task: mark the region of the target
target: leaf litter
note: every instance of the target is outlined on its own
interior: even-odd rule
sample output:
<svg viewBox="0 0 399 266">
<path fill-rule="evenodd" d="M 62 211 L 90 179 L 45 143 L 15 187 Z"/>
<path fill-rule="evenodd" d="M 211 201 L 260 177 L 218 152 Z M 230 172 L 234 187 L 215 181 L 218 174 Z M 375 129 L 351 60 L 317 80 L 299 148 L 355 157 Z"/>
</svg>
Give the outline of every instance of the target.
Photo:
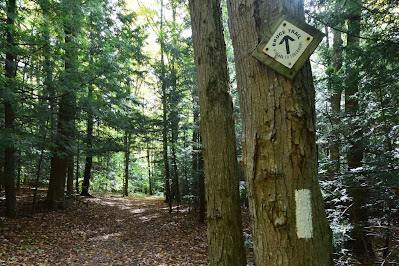
<svg viewBox="0 0 399 266">
<path fill-rule="evenodd" d="M 139 198 L 123 197 L 112 195 L 97 195 L 91 198 L 80 198 L 69 200 L 68 209 L 55 212 L 47 210 L 44 205 L 45 191 L 40 191 L 41 202 L 33 215 L 29 215 L 31 208 L 31 192 L 25 188 L 18 194 L 19 219 L 10 219 L 0 216 L 0 264 L 13 265 L 137 265 L 208 265 L 207 255 L 206 226 L 198 221 L 198 215 L 194 212 L 189 212 L 188 208 L 180 208 L 179 212 L 170 213 L 162 198 L 156 197 Z"/>
</svg>

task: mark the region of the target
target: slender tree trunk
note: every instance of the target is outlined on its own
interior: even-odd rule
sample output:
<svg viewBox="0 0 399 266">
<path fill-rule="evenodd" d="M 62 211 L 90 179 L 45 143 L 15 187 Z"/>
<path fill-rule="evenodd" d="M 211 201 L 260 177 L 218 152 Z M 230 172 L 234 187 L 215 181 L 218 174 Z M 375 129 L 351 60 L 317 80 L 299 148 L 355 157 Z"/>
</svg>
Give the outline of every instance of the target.
<svg viewBox="0 0 399 266">
<path fill-rule="evenodd" d="M 178 164 L 176 152 L 176 148 L 178 139 L 179 124 L 178 109 L 179 100 L 178 94 L 179 94 L 177 86 L 177 80 L 176 57 L 176 53 L 172 53 L 171 66 L 171 82 L 172 90 L 171 101 L 173 105 L 171 113 L 171 135 L 172 153 L 173 175 L 173 180 L 172 189 L 173 199 L 175 199 L 177 203 L 177 210 L 179 210 L 179 206 L 181 201 L 181 197 L 180 193 L 178 171 Z M 176 24 L 176 11 L 177 5 L 176 1 L 171 1 L 172 9 L 172 28 L 171 32 L 172 36 L 172 43 L 173 47 L 177 47 Z"/>
<path fill-rule="evenodd" d="M 4 187 L 4 150 L 0 150 L 0 192 L 2 192 Z"/>
<path fill-rule="evenodd" d="M 341 111 L 341 105 L 342 91 L 341 86 L 332 86 L 333 91 L 330 100 L 331 106 L 332 124 L 332 128 L 330 144 L 329 148 L 330 150 L 330 161 L 331 165 L 330 170 L 330 174 L 334 175 L 340 171 L 340 145 L 339 138 L 338 127 L 336 122 Z M 334 75 L 341 69 L 342 65 L 342 45 L 341 32 L 337 31 L 334 31 L 333 40 L 333 52 L 334 56 L 332 60 L 332 65 L 334 69 L 334 73 L 331 79 L 335 82 L 337 79 Z"/>
<path fill-rule="evenodd" d="M 21 148 L 18 149 L 17 166 L 17 179 L 16 190 L 19 191 L 21 186 L 21 178 L 22 162 L 22 153 Z M 26 180 L 26 177 L 25 178 Z"/>
<path fill-rule="evenodd" d="M 6 215 L 9 217 L 16 217 L 17 213 L 17 208 L 15 184 L 14 177 L 15 179 L 15 130 L 14 126 L 15 118 L 15 103 L 12 103 L 12 100 L 7 98 L 11 96 L 3 95 L 4 105 L 4 113 L 5 117 L 4 124 L 5 128 L 9 133 L 9 140 L 4 152 L 4 181 L 6 201 Z M 15 0 L 6 1 L 7 14 L 6 43 L 8 50 L 6 54 L 5 69 L 5 76 L 7 84 L 6 86 L 12 90 L 15 86 L 15 80 L 17 68 L 15 50 L 15 31 L 16 27 L 15 23 L 15 19 L 17 15 L 16 2 Z"/>
<path fill-rule="evenodd" d="M 70 155 L 67 160 L 68 160 L 67 167 L 67 190 L 69 193 L 73 193 L 73 189 L 74 171 L 74 156 L 72 155 Z"/>
<path fill-rule="evenodd" d="M 168 133 L 167 108 L 167 94 L 166 90 L 167 86 L 166 81 L 166 75 L 164 59 L 164 43 L 163 20 L 163 0 L 161 0 L 161 18 L 160 33 L 161 57 L 161 75 L 160 80 L 161 78 L 162 93 L 163 115 L 163 129 L 162 133 L 163 145 L 163 158 L 165 170 L 165 187 L 164 189 L 166 198 L 166 202 L 168 202 L 169 208 L 169 212 L 172 212 L 172 200 L 170 186 L 170 173 L 168 153 L 168 141 L 167 137 Z"/>
<path fill-rule="evenodd" d="M 198 174 L 199 194 L 199 220 L 201 223 L 205 223 L 206 213 L 206 204 L 205 181 L 204 161 L 203 157 L 202 148 L 200 148 L 198 155 L 198 170 L 197 168 Z"/>
<path fill-rule="evenodd" d="M 315 122 L 315 93 L 309 61 L 305 64 L 293 81 L 286 78 L 252 57 L 252 53 L 262 39 L 265 32 L 270 32 L 270 25 L 283 11 L 304 21 L 303 0 L 228 0 L 229 25 L 233 43 L 242 121 L 242 146 L 243 150 L 242 165 L 248 187 L 249 207 L 256 265 L 333 265 L 331 232 L 328 226 L 318 180 Z"/>
<path fill-rule="evenodd" d="M 197 78 L 200 106 L 200 131 L 202 136 L 205 168 L 205 181 L 207 204 L 207 234 L 210 265 L 246 265 L 245 251 L 243 243 L 242 224 L 239 194 L 239 184 L 232 99 L 229 93 L 229 77 L 227 67 L 226 47 L 224 40 L 222 19 L 221 4 L 219 0 L 204 1 L 200 0 L 189 0 L 192 25 L 195 60 L 197 71 Z"/>
<path fill-rule="evenodd" d="M 90 196 L 89 190 L 90 184 L 91 174 L 93 154 L 93 135 L 94 119 L 93 112 L 91 108 L 91 106 L 93 95 L 93 88 L 90 84 L 88 90 L 88 96 L 89 108 L 88 106 L 87 130 L 86 143 L 87 151 L 86 160 L 84 172 L 84 179 L 82 185 L 82 190 L 80 195 L 83 196 Z"/>
<path fill-rule="evenodd" d="M 173 197 L 172 198 L 176 200 L 178 209 L 181 201 L 180 196 L 179 180 L 178 175 L 178 170 L 177 163 L 178 165 L 176 151 L 176 146 L 177 138 L 175 134 L 177 134 L 176 130 L 175 132 L 175 129 L 172 129 L 172 158 L 173 172 L 172 177 L 173 175 L 172 189 L 172 193 Z"/>
<path fill-rule="evenodd" d="M 371 240 L 367 233 L 368 221 L 369 216 L 367 207 L 368 193 L 368 189 L 367 180 L 365 176 L 357 174 L 352 174 L 348 177 L 347 184 L 349 186 L 348 193 L 352 198 L 353 203 L 349 210 L 350 220 L 354 227 L 350 233 L 352 239 L 347 241 L 347 247 L 353 254 L 358 262 L 368 264 L 372 263 L 375 257 Z M 347 155 L 347 159 L 348 169 L 358 169 L 363 166 L 362 162 L 363 158 L 364 145 L 363 134 L 361 126 L 357 125 L 356 118 L 349 123 L 349 132 L 353 132 L 351 138 L 351 143 Z M 361 22 L 361 0 L 347 2 L 347 9 L 349 14 L 348 21 L 348 30 L 347 39 L 348 51 L 356 52 L 359 47 L 359 41 Z M 350 62 L 348 62 L 348 77 L 345 88 L 345 112 L 351 116 L 356 117 L 359 112 L 359 102 L 356 94 L 359 92 L 359 73 L 356 67 L 352 67 Z"/>
<path fill-rule="evenodd" d="M 150 151 L 149 145 L 147 142 L 147 154 L 148 170 L 148 174 L 149 190 L 149 195 L 153 195 L 152 183 L 151 174 L 151 168 Z"/>
<path fill-rule="evenodd" d="M 34 190 L 34 194 L 32 204 L 32 209 L 31 211 L 32 215 L 34 214 L 35 210 L 37 197 L 37 193 L 39 185 L 41 172 L 42 163 L 44 158 L 45 145 L 47 136 L 47 131 L 43 128 L 46 128 L 48 125 L 49 119 L 48 119 L 45 127 L 42 127 L 42 131 L 44 131 L 43 139 L 41 147 L 40 157 L 39 157 L 36 175 L 35 186 Z"/>
<path fill-rule="evenodd" d="M 79 139 L 78 142 L 78 144 L 76 160 L 76 165 L 75 182 L 75 189 L 76 193 L 79 193 L 79 185 L 80 169 L 79 171 L 80 165 L 79 167 L 80 158 L 79 153 L 80 155 Z"/>
<path fill-rule="evenodd" d="M 342 47 L 343 43 L 342 38 L 342 33 L 339 31 L 333 31 L 333 56 L 330 61 L 334 70 L 329 80 L 330 84 L 331 84 L 329 90 L 332 93 L 330 98 L 331 110 L 331 120 L 332 126 L 329 149 L 330 153 L 329 158 L 331 166 L 329 170 L 331 179 L 335 175 L 340 172 L 340 141 L 338 121 L 338 117 L 341 111 L 342 86 L 336 74 L 341 70 L 342 66 Z M 342 9 L 342 0 L 336 0 L 335 5 L 335 9 L 337 12 Z"/>
<path fill-rule="evenodd" d="M 129 172 L 129 168 L 130 150 L 130 142 L 129 138 L 131 137 L 129 135 L 126 131 L 125 136 L 125 150 L 126 148 L 125 155 L 125 164 L 124 181 L 123 196 L 128 196 L 128 188 Z"/>
<path fill-rule="evenodd" d="M 199 187 L 194 191 L 198 191 L 199 205 L 199 220 L 202 224 L 205 222 L 206 210 L 205 187 L 205 182 L 203 170 L 204 168 L 201 145 L 200 144 L 200 138 L 198 130 L 199 111 L 198 106 L 199 105 L 198 100 L 198 96 L 195 90 L 192 95 L 193 95 L 193 129 L 192 144 L 193 148 L 192 159 L 192 176 L 195 181 L 199 180 L 197 184 L 197 182 L 194 183 Z"/>
</svg>

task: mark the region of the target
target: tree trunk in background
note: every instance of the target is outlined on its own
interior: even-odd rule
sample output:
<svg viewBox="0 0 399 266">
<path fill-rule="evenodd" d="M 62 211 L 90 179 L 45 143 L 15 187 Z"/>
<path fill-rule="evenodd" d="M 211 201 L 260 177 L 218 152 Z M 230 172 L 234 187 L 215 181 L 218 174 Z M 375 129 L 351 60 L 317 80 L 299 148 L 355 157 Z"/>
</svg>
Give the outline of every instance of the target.
<svg viewBox="0 0 399 266">
<path fill-rule="evenodd" d="M 333 86 L 334 90 L 330 98 L 331 108 L 332 124 L 332 128 L 330 144 L 329 148 L 330 152 L 330 157 L 329 159 L 331 164 L 330 171 L 330 175 L 334 175 L 340 172 L 340 144 L 339 139 L 338 126 L 336 122 L 341 111 L 341 94 L 342 96 L 341 86 Z M 341 69 L 342 65 L 342 45 L 341 32 L 337 31 L 334 31 L 333 40 L 333 51 L 332 65 L 334 69 L 334 75 Z M 335 76 L 333 79 L 334 80 L 338 79 Z"/>
<path fill-rule="evenodd" d="M 176 110 L 172 110 L 171 113 L 171 151 L 172 173 L 172 177 L 171 198 L 172 200 L 176 200 L 177 204 L 177 207 L 179 207 L 181 199 L 180 198 L 179 180 L 178 175 L 178 164 L 176 150 L 178 130 L 178 115 Z"/>
<path fill-rule="evenodd" d="M 128 196 L 128 188 L 129 172 L 129 168 L 130 150 L 130 137 L 128 133 L 126 131 L 125 136 L 125 164 L 124 177 L 123 196 Z"/>
<path fill-rule="evenodd" d="M 173 165 L 172 174 L 172 199 L 176 200 L 178 209 L 179 211 L 180 200 L 180 193 L 177 162 L 176 147 L 178 138 L 179 124 L 178 108 L 177 105 L 179 104 L 178 95 L 176 68 L 176 54 L 172 52 L 171 67 L 171 85 L 172 89 L 171 96 L 171 130 L 172 161 L 172 167 Z M 176 1 L 171 1 L 172 11 L 172 28 L 171 32 L 172 36 L 172 46 L 177 48 L 176 24 Z"/>
<path fill-rule="evenodd" d="M 18 149 L 17 164 L 17 179 L 16 190 L 19 191 L 21 186 L 21 178 L 22 162 L 22 153 L 21 148 Z M 25 178 L 26 180 L 26 177 Z"/>
<path fill-rule="evenodd" d="M 90 196 L 89 190 L 90 184 L 91 175 L 92 163 L 93 149 L 92 151 L 93 145 L 93 137 L 94 117 L 93 112 L 91 108 L 93 93 L 93 87 L 89 84 L 88 91 L 88 103 L 89 101 L 88 111 L 87 116 L 88 114 L 87 123 L 87 129 L 86 142 L 87 152 L 84 173 L 84 179 L 82 185 L 82 190 L 80 195 L 83 196 Z"/>
<path fill-rule="evenodd" d="M 4 152 L 4 178 L 5 194 L 6 198 L 5 202 L 6 206 L 6 216 L 15 218 L 17 214 L 17 208 L 15 184 L 14 177 L 15 179 L 15 131 L 14 127 L 15 117 L 14 104 L 11 99 L 8 99 L 13 93 L 15 85 L 15 79 L 17 70 L 15 50 L 15 27 L 16 29 L 15 20 L 17 15 L 16 0 L 6 0 L 7 15 L 6 24 L 7 24 L 6 31 L 6 43 L 8 50 L 6 54 L 5 67 L 6 86 L 11 90 L 8 96 L 3 95 L 4 107 L 4 113 L 5 117 L 4 124 L 5 130 L 9 132 L 8 136 L 9 140 Z"/>
<path fill-rule="evenodd" d="M 147 154 L 148 170 L 148 174 L 149 190 L 149 195 L 153 195 L 152 183 L 151 176 L 151 166 L 150 153 L 150 149 L 148 143 L 147 144 Z"/>
<path fill-rule="evenodd" d="M 315 124 L 315 93 L 309 61 L 305 64 L 293 81 L 284 77 L 252 57 L 252 53 L 262 39 L 265 32 L 270 31 L 270 26 L 283 10 L 290 15 L 304 20 L 303 0 L 228 0 L 229 24 L 234 49 L 238 88 L 240 100 L 242 121 L 242 145 L 243 151 L 242 164 L 248 187 L 249 207 L 256 265 L 333 265 L 331 232 L 327 222 L 318 180 L 317 156 Z"/>
<path fill-rule="evenodd" d="M 80 152 L 79 144 L 78 145 L 76 162 L 76 166 L 75 181 L 75 192 L 78 193 L 79 193 L 79 181 L 80 173 L 79 168 L 80 168 L 79 164 L 80 158 L 79 154 Z M 79 143 L 79 141 L 77 142 Z"/>
<path fill-rule="evenodd" d="M 74 157 L 73 155 L 69 155 L 67 161 L 68 159 L 67 166 L 67 190 L 69 193 L 73 193 L 73 189 L 74 171 Z"/>
<path fill-rule="evenodd" d="M 172 180 L 172 199 L 175 199 L 177 203 L 177 207 L 179 207 L 181 201 L 180 196 L 179 180 L 178 176 L 177 157 L 176 153 L 177 131 L 179 129 L 173 128 L 172 124 L 172 143 L 171 141 L 172 149 L 172 164 L 173 168 L 172 175 L 173 179 Z M 177 125 L 173 125 L 175 126 L 177 126 Z"/>
<path fill-rule="evenodd" d="M 198 174 L 199 194 L 199 220 L 201 223 L 205 223 L 206 211 L 206 204 L 205 181 L 204 162 L 202 148 L 200 148 L 198 155 Z"/>
<path fill-rule="evenodd" d="M 167 86 L 166 82 L 164 56 L 164 43 L 163 20 L 163 0 L 161 0 L 161 12 L 160 35 L 161 57 L 161 77 L 160 77 L 162 89 L 162 93 L 163 115 L 163 129 L 162 133 L 163 147 L 163 158 L 165 170 L 165 189 L 164 187 L 165 195 L 165 199 L 169 206 L 169 212 L 172 212 L 172 200 L 170 186 L 170 171 L 169 167 L 168 148 L 168 141 L 167 137 L 168 133 L 167 108 L 168 108 L 167 103 L 167 94 L 166 90 Z"/>
<path fill-rule="evenodd" d="M 198 185 L 199 212 L 199 220 L 201 223 L 205 223 L 206 208 L 205 189 L 204 168 L 204 164 L 202 155 L 202 151 L 200 138 L 198 129 L 199 129 L 198 125 L 199 115 L 199 107 L 197 91 L 195 89 L 192 94 L 193 100 L 193 130 L 192 143 L 193 147 L 192 160 L 192 176 L 195 181 L 194 185 Z M 195 195 L 197 194 L 195 190 Z"/>
<path fill-rule="evenodd" d="M 333 56 L 330 61 L 332 66 L 334 70 L 330 79 L 330 85 L 329 92 L 332 93 L 330 98 L 331 110 L 331 126 L 332 128 L 330 136 L 329 153 L 330 151 L 329 158 L 331 166 L 329 170 L 331 179 L 340 172 L 340 146 L 339 125 L 338 121 L 341 110 L 342 87 L 341 82 L 339 85 L 333 84 L 338 82 L 338 78 L 336 74 L 341 70 L 342 66 L 342 49 L 343 44 L 342 37 L 342 33 L 339 31 L 333 31 Z M 335 7 L 336 12 L 342 9 L 342 0 L 336 0 Z M 339 24 L 343 26 L 343 23 Z"/>
<path fill-rule="evenodd" d="M 56 91 L 54 86 L 53 77 L 53 66 L 50 53 L 51 53 L 50 32 L 50 25 L 48 17 L 50 8 L 52 4 L 47 0 L 38 0 L 44 19 L 43 31 L 42 33 L 43 37 L 42 37 L 45 44 L 43 48 L 44 64 L 43 69 L 45 76 L 44 82 L 46 94 L 47 94 L 49 98 L 50 112 L 50 139 L 53 143 L 56 131 Z"/>
<path fill-rule="evenodd" d="M 77 32 L 76 24 L 78 19 L 76 13 L 79 8 L 79 3 L 75 0 L 64 0 L 65 6 L 73 6 L 69 9 L 69 13 L 64 21 L 65 41 L 65 71 L 63 79 L 62 77 L 64 88 L 65 88 L 60 97 L 58 116 L 56 143 L 56 147 L 52 155 L 49 188 L 47 196 L 47 200 L 48 204 L 51 209 L 65 208 L 66 204 L 64 191 L 67 173 L 67 168 L 69 156 L 73 155 L 71 144 L 75 130 L 74 126 L 76 103 L 76 96 L 77 62 L 78 58 L 77 45 L 75 39 Z"/>
<path fill-rule="evenodd" d="M 362 264 L 372 264 L 373 260 L 375 256 L 370 238 L 367 234 L 368 220 L 367 199 L 368 201 L 368 187 L 366 177 L 360 173 L 354 173 L 347 176 L 348 193 L 352 198 L 352 204 L 349 210 L 350 221 L 354 227 L 350 233 L 352 240 L 348 240 L 346 247 L 350 250 L 358 261 Z M 351 132 L 351 145 L 348 150 L 347 157 L 348 170 L 359 169 L 364 165 L 362 163 L 364 146 L 363 134 L 361 126 L 357 125 L 357 115 L 359 111 L 359 103 L 357 94 L 359 90 L 359 73 L 356 66 L 352 67 L 350 62 L 348 62 L 348 75 L 345 86 L 345 112 L 353 119 L 349 121 L 349 132 Z M 355 52 L 359 47 L 359 41 L 361 22 L 361 2 L 358 0 L 347 2 L 347 10 L 349 14 L 348 19 L 348 31 L 347 38 L 348 52 Z"/>
<path fill-rule="evenodd" d="M 82 190 L 80 194 L 82 196 L 90 196 L 89 190 L 90 186 L 91 173 L 92 163 L 92 158 L 91 156 L 87 156 L 86 159 L 84 173 L 84 177 L 82 185 Z"/>
<path fill-rule="evenodd" d="M 4 187 L 4 150 L 1 150 L 0 148 L 0 191 L 1 193 Z"/>
<path fill-rule="evenodd" d="M 200 131 L 202 136 L 205 168 L 205 180 L 207 204 L 207 234 L 210 265 L 246 265 L 245 250 L 244 251 L 241 211 L 240 205 L 238 172 L 232 99 L 229 93 L 229 77 L 227 67 L 226 49 L 224 39 L 220 0 L 205 1 L 201 0 L 189 0 L 192 25 L 195 60 L 197 71 L 197 78 L 200 106 Z"/>
</svg>

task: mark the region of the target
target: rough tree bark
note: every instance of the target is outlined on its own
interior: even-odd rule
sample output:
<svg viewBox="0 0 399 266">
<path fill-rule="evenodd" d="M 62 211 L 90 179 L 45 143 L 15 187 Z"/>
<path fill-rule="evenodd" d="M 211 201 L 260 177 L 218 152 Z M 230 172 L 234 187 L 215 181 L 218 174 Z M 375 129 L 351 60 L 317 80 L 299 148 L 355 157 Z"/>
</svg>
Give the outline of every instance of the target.
<svg viewBox="0 0 399 266">
<path fill-rule="evenodd" d="M 315 142 L 315 94 L 309 62 L 305 64 L 293 81 L 286 78 L 253 58 L 252 53 L 277 17 L 283 12 L 304 20 L 303 0 L 228 0 L 229 24 L 234 50 L 243 129 L 242 144 L 243 149 L 242 164 L 248 187 L 250 213 L 256 265 L 333 265 L 331 235 L 326 218 L 323 201 L 318 183 L 317 166 L 317 150 Z"/>
<path fill-rule="evenodd" d="M 205 180 L 207 204 L 207 231 L 210 265 L 246 265 L 245 251 L 243 244 L 241 213 L 239 194 L 239 185 L 232 100 L 229 91 L 229 79 L 227 67 L 226 49 L 224 39 L 220 0 L 189 0 L 192 25 L 195 60 L 197 71 L 197 78 L 200 106 L 200 131 L 203 142 L 203 152 L 205 167 Z"/>
</svg>

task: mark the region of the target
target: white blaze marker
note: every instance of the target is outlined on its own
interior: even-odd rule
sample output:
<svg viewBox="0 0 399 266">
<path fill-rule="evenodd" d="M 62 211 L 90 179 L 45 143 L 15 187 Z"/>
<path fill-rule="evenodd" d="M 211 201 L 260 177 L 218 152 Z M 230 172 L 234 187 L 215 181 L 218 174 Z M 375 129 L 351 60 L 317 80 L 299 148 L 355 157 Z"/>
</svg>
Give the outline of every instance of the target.
<svg viewBox="0 0 399 266">
<path fill-rule="evenodd" d="M 312 238 L 313 234 L 312 215 L 311 197 L 311 193 L 309 189 L 301 189 L 295 191 L 296 213 L 296 222 L 297 238 Z"/>
</svg>

